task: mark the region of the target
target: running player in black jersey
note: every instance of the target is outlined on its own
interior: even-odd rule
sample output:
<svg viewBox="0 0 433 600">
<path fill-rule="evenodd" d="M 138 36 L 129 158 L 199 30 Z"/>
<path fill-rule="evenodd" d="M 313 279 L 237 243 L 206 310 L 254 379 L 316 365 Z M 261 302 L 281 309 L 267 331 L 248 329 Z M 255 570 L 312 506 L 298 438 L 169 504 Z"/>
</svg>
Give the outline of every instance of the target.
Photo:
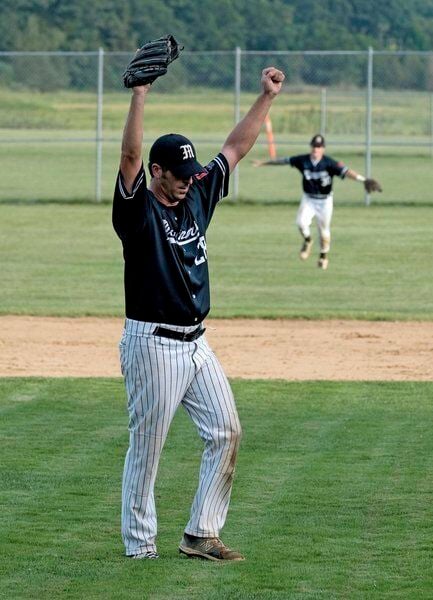
<svg viewBox="0 0 433 600">
<path fill-rule="evenodd" d="M 310 140 L 311 152 L 307 154 L 266 161 L 254 161 L 255 166 L 270 165 L 289 165 L 298 169 L 302 174 L 303 193 L 296 220 L 297 225 L 303 238 L 303 242 L 300 252 L 300 258 L 305 261 L 310 255 L 313 242 L 310 228 L 313 218 L 316 217 L 320 241 L 320 253 L 318 263 L 318 267 L 324 270 L 328 268 L 329 260 L 328 255 L 330 248 L 331 234 L 330 230 L 333 208 L 333 194 L 332 189 L 333 177 L 337 176 L 343 179 L 347 177 L 360 182 L 365 182 L 366 178 L 343 164 L 325 155 L 325 138 L 318 133 Z"/>
<path fill-rule="evenodd" d="M 202 323 L 210 308 L 209 282 L 206 231 L 217 203 L 228 193 L 229 175 L 254 144 L 274 98 L 280 92 L 284 74 L 271 66 L 262 72 L 262 92 L 243 119 L 231 132 L 218 155 L 203 168 L 198 161 L 192 141 L 178 134 L 168 134 L 158 138 L 150 149 L 148 165 L 151 180 L 147 183 L 142 160 L 143 122 L 144 103 L 151 86 L 134 87 L 128 116 L 123 135 L 120 169 L 117 179 L 113 204 L 113 225 L 122 243 L 125 266 L 126 323 L 120 346 L 121 364 L 127 390 L 130 438 L 124 469 L 122 491 L 122 534 L 127 557 L 158 559 L 156 544 L 157 527 L 154 494 L 154 486 L 160 455 L 175 411 L 181 403 L 195 424 L 204 444 L 198 487 L 179 550 L 184 554 L 214 560 L 243 560 L 242 554 L 226 547 L 218 537 L 227 514 L 241 429 L 230 386 L 217 359 L 207 343 Z"/>
</svg>

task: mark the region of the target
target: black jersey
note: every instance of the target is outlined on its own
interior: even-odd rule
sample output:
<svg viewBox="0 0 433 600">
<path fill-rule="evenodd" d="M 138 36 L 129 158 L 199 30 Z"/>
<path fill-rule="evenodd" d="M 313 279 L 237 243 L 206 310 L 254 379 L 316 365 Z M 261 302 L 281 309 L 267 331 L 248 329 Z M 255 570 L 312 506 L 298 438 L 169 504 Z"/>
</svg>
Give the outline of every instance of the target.
<svg viewBox="0 0 433 600">
<path fill-rule="evenodd" d="M 174 207 L 168 207 L 159 202 L 151 191 L 147 189 L 145 173 L 142 167 L 134 183 L 131 195 L 126 191 L 121 173 L 117 177 L 113 205 L 113 227 L 122 241 L 125 266 L 124 277 L 126 317 L 137 320 L 188 326 L 200 323 L 210 310 L 209 276 L 205 234 L 218 201 L 228 193 L 229 169 L 225 156 L 220 154 L 205 167 L 205 172 L 195 177 L 184 200 Z"/>
<path fill-rule="evenodd" d="M 318 163 L 313 163 L 310 154 L 300 155 L 287 158 L 285 162 L 296 168 L 302 173 L 303 177 L 302 183 L 304 192 L 312 197 L 322 199 L 326 198 L 332 191 L 332 180 L 334 176 L 338 176 L 343 179 L 349 169 L 342 163 L 336 161 L 330 157 L 324 155 Z"/>
</svg>

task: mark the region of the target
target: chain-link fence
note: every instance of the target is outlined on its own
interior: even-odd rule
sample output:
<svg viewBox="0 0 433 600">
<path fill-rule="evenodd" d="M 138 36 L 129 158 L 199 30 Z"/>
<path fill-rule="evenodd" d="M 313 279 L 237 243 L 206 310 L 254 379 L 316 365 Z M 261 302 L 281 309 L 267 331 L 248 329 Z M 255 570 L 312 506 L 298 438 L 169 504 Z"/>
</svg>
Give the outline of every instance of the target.
<svg viewBox="0 0 433 600">
<path fill-rule="evenodd" d="M 270 115 L 278 157 L 308 152 L 308 143 L 313 134 L 320 132 L 327 138 L 327 152 L 360 172 L 375 175 L 384 185 L 383 202 L 423 204 L 433 202 L 433 52 L 245 52 L 237 49 L 232 52 L 183 52 L 181 58 L 172 64 L 167 75 L 156 82 L 147 101 L 145 119 L 145 146 L 162 133 L 177 131 L 192 137 L 203 163 L 218 151 L 235 122 L 247 111 L 259 91 L 261 70 L 271 64 L 285 71 L 286 77 L 282 94 L 274 103 Z M 93 52 L 49 53 L 0 52 L 0 143 L 3 175 L 0 185 L 0 201 L 58 200 L 77 201 L 110 200 L 118 164 L 121 135 L 129 104 L 129 91 L 122 89 L 121 75 L 130 57 L 129 53 L 107 53 L 100 50 Z M 231 195 L 233 199 L 264 202 L 275 201 L 297 201 L 300 193 L 299 176 L 289 168 L 280 168 L 276 179 L 274 169 L 253 167 L 252 159 L 268 157 L 268 142 L 264 132 L 248 157 L 244 159 L 232 180 Z M 364 201 L 361 185 L 336 182 L 336 201 Z"/>
</svg>

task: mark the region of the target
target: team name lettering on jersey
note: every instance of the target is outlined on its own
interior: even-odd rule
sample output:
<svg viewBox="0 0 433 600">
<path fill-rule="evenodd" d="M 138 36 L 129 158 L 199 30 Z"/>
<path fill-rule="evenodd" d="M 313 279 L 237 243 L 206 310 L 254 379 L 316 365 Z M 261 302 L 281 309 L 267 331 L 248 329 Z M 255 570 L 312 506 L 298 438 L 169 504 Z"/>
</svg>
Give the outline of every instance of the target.
<svg viewBox="0 0 433 600">
<path fill-rule="evenodd" d="M 308 169 L 305 169 L 303 173 L 306 180 L 310 181 L 311 180 L 321 180 L 321 184 L 322 186 L 326 186 L 331 184 L 332 180 L 328 172 L 327 171 L 323 171 L 313 172 Z"/>
<path fill-rule="evenodd" d="M 194 225 L 186 230 L 175 231 L 170 225 L 166 219 L 163 219 L 163 223 L 167 237 L 167 241 L 172 244 L 184 245 L 196 240 L 200 237 L 199 227 L 195 221 Z"/>
</svg>

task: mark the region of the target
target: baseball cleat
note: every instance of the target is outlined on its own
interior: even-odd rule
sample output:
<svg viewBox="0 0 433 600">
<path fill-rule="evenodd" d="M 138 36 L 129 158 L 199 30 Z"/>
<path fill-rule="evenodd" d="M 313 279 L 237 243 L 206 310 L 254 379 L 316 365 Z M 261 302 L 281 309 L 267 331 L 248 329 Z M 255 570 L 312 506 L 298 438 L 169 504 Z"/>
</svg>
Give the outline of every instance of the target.
<svg viewBox="0 0 433 600">
<path fill-rule="evenodd" d="M 205 538 L 193 536 L 185 533 L 179 545 L 179 552 L 184 554 L 191 558 L 197 557 L 214 561 L 242 561 L 246 559 L 238 552 L 227 548 L 219 538 Z"/>
<path fill-rule="evenodd" d="M 312 246 L 313 244 L 313 240 L 308 240 L 310 241 L 305 240 L 301 248 L 300 253 L 299 255 L 301 260 L 307 260 L 310 255 Z"/>
<path fill-rule="evenodd" d="M 149 551 L 142 553 L 133 555 L 129 555 L 128 557 L 134 559 L 152 559 L 150 560 L 158 559 L 159 557 L 158 553 L 153 551 Z"/>
<path fill-rule="evenodd" d="M 325 257 L 323 258 L 319 258 L 318 263 L 318 267 L 322 269 L 322 270 L 326 270 L 328 268 L 329 260 L 329 259 Z"/>
</svg>

